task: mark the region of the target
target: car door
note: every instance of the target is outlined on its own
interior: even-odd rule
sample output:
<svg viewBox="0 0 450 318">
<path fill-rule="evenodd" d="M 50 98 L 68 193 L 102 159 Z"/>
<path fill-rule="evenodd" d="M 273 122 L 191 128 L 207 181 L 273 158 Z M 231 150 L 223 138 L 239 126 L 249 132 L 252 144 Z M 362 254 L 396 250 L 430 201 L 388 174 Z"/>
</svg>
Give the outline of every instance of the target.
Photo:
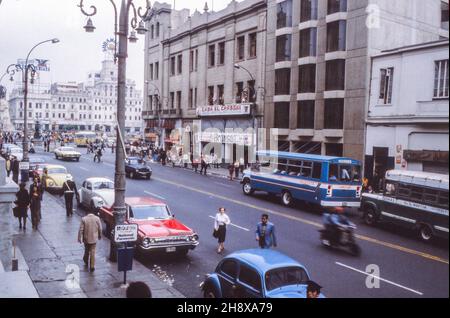
<svg viewBox="0 0 450 318">
<path fill-rule="evenodd" d="M 262 279 L 260 275 L 257 270 L 242 262 L 239 267 L 239 276 L 237 281 L 236 288 L 237 298 L 263 298 L 262 287 Z"/>
<path fill-rule="evenodd" d="M 222 262 L 219 266 L 217 272 L 219 279 L 223 298 L 235 298 L 235 287 L 237 278 L 238 268 L 238 264 L 236 260 L 231 259 L 227 259 Z"/>
<path fill-rule="evenodd" d="M 92 198 L 92 183 L 90 182 L 86 182 L 86 187 L 82 188 L 84 189 L 83 198 L 83 203 L 84 205 L 89 206 L 90 202 Z"/>
</svg>

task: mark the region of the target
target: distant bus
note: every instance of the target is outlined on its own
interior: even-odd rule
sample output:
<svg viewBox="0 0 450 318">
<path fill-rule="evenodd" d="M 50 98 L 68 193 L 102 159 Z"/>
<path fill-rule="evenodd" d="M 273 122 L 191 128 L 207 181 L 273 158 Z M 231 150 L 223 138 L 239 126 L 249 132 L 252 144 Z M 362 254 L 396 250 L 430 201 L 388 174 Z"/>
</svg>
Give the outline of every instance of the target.
<svg viewBox="0 0 450 318">
<path fill-rule="evenodd" d="M 260 167 L 245 171 L 242 181 L 244 195 L 251 195 L 257 191 L 267 192 L 268 194 L 281 195 L 282 205 L 289 206 L 296 200 L 305 202 L 325 207 L 360 207 L 361 194 L 362 190 L 361 162 L 348 158 L 333 157 L 283 152 L 262 151 L 257 153 L 260 159 Z"/>
<path fill-rule="evenodd" d="M 391 170 L 386 173 L 384 188 L 381 193 L 364 193 L 362 197 L 362 209 L 364 212 L 364 222 L 369 225 L 374 225 L 379 222 L 384 221 L 403 226 L 409 227 L 416 230 L 423 241 L 429 241 L 434 237 L 449 238 L 449 176 L 440 174 L 412 171 Z"/>
<path fill-rule="evenodd" d="M 90 142 L 95 142 L 97 138 L 97 137 L 96 133 L 92 132 L 79 132 L 75 134 L 74 142 L 77 147 L 87 147 L 87 143 Z"/>
</svg>

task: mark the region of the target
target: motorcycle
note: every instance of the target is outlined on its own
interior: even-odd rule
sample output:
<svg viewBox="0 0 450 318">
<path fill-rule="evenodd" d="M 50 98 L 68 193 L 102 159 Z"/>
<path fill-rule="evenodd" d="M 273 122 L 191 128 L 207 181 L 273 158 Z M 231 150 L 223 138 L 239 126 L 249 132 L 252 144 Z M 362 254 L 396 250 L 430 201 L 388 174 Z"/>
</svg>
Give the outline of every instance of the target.
<svg viewBox="0 0 450 318">
<path fill-rule="evenodd" d="M 326 247 L 339 249 L 342 248 L 346 248 L 354 256 L 359 256 L 361 253 L 361 249 L 357 243 L 356 243 L 354 231 L 356 230 L 356 225 L 352 224 L 345 226 L 338 226 L 339 236 L 339 240 L 337 243 L 334 239 L 332 230 L 325 228 L 319 231 L 321 233 L 321 237 L 320 237 L 322 244 Z"/>
</svg>

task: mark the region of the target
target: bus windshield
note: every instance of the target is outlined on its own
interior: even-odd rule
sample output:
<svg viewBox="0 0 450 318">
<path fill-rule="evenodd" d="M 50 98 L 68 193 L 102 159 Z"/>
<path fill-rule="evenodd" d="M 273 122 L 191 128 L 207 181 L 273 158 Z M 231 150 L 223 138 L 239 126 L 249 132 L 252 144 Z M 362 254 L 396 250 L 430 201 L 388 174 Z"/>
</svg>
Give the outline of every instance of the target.
<svg viewBox="0 0 450 318">
<path fill-rule="evenodd" d="M 329 173 L 329 181 L 343 182 L 352 183 L 357 182 L 361 182 L 361 166 L 357 165 L 343 164 L 330 164 Z"/>
</svg>

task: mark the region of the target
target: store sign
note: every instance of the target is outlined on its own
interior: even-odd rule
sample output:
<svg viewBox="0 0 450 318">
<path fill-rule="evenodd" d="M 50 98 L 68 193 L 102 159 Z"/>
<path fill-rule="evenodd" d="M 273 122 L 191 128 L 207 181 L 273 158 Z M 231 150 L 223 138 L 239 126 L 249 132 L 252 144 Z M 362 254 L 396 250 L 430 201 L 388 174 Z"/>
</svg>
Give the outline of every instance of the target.
<svg viewBox="0 0 450 318">
<path fill-rule="evenodd" d="M 252 141 L 253 137 L 252 134 L 244 133 L 227 133 L 207 132 L 202 132 L 200 137 L 201 142 L 211 143 L 224 144 L 236 144 L 242 146 L 250 146 L 254 143 Z"/>
<path fill-rule="evenodd" d="M 226 105 L 215 105 L 205 106 L 197 108 L 197 116 L 229 116 L 246 115 L 250 115 L 252 106 L 252 104 L 228 104 Z"/>
</svg>

